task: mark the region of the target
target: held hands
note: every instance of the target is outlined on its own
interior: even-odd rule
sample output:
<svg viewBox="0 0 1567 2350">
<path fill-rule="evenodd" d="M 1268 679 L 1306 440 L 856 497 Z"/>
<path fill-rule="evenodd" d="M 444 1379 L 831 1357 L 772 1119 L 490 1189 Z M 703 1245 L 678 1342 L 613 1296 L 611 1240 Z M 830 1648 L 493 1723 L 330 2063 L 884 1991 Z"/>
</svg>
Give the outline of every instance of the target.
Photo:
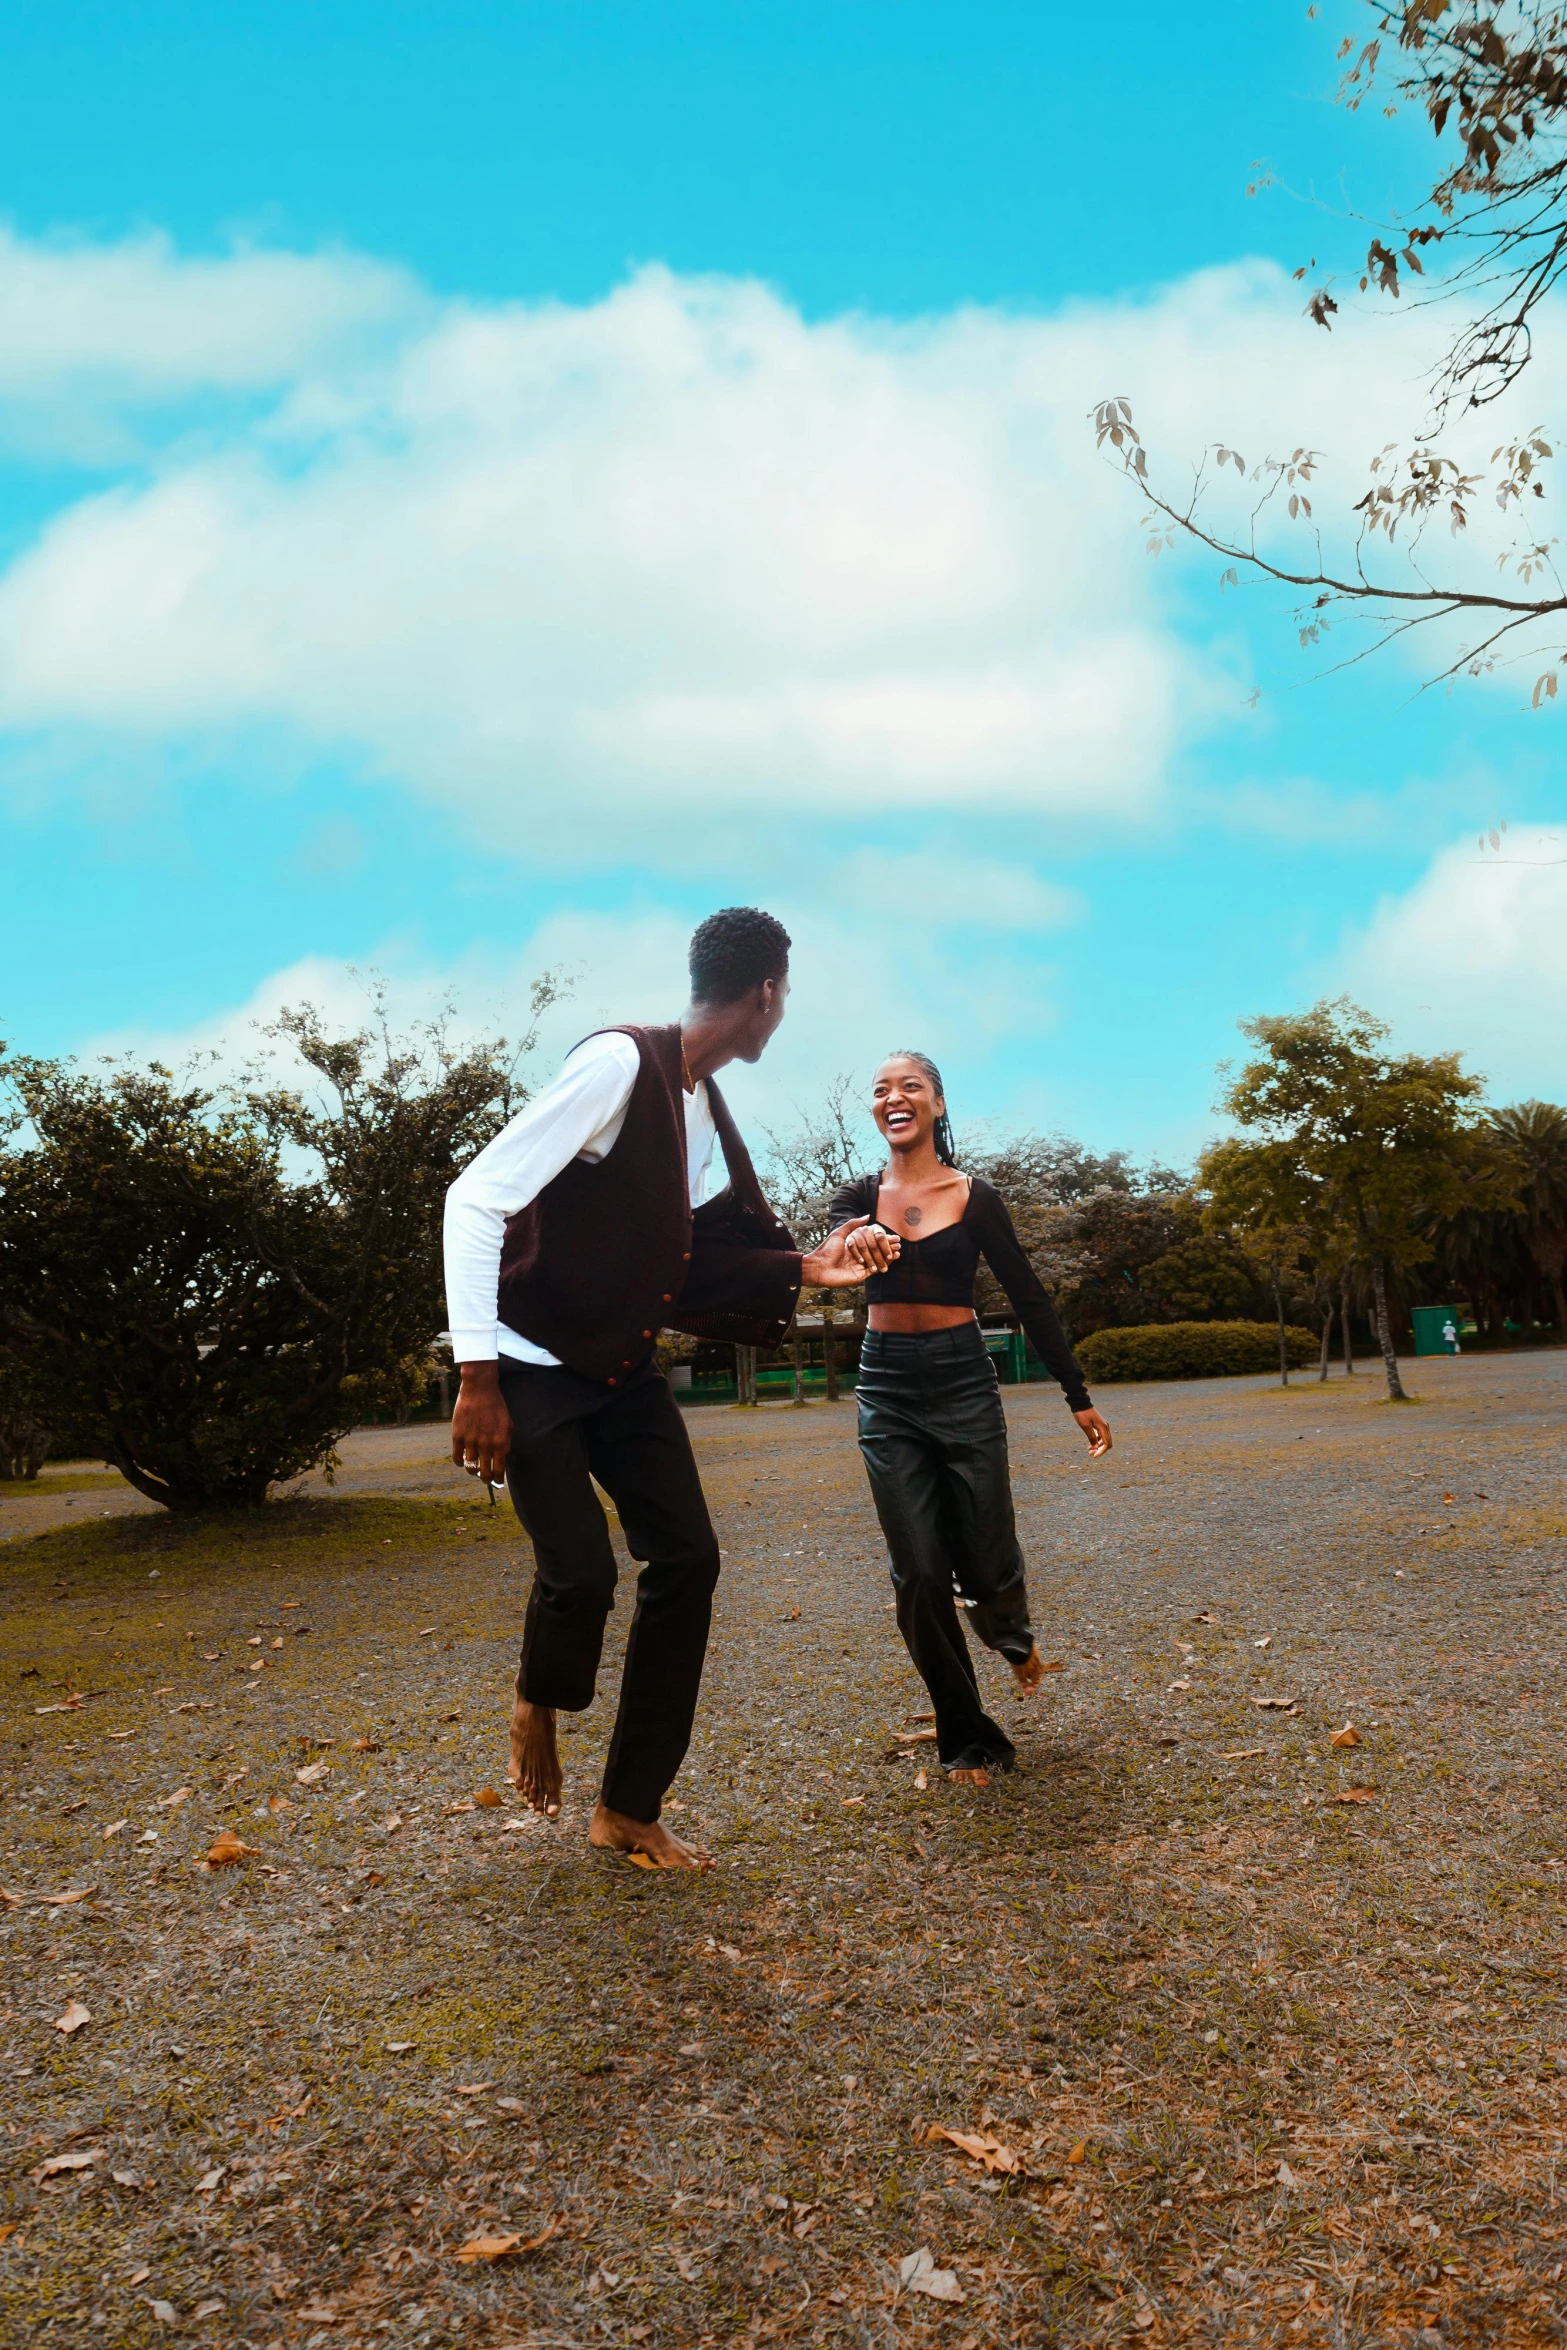
<svg viewBox="0 0 1567 2350">
<path fill-rule="evenodd" d="M 493 1361 L 460 1365 L 461 1385 L 451 1424 L 451 1457 L 454 1463 L 492 1486 L 503 1482 L 513 1433 L 510 1414 L 499 1387 L 498 1367 Z"/>
<path fill-rule="evenodd" d="M 868 1218 L 859 1218 L 834 1230 L 816 1251 L 802 1258 L 801 1275 L 803 1285 L 822 1287 L 845 1287 L 859 1284 L 870 1274 L 886 1270 L 899 1254 L 899 1238 L 870 1223 Z"/>
<path fill-rule="evenodd" d="M 1090 1408 L 1073 1414 L 1075 1420 L 1090 1442 L 1090 1459 L 1099 1459 L 1112 1448 L 1112 1438 L 1108 1424 L 1097 1410 Z"/>
</svg>

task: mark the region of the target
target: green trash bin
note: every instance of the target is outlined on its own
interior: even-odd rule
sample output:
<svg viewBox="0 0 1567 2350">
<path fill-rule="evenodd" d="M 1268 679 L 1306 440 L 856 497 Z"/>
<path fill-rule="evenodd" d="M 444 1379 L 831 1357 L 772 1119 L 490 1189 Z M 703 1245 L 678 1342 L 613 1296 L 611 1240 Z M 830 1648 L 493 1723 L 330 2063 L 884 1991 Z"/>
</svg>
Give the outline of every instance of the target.
<svg viewBox="0 0 1567 2350">
<path fill-rule="evenodd" d="M 1455 1354 L 1459 1351 L 1459 1331 L 1464 1318 L 1463 1309 L 1457 1306 L 1427 1306 L 1411 1308 L 1416 1356 Z"/>
</svg>

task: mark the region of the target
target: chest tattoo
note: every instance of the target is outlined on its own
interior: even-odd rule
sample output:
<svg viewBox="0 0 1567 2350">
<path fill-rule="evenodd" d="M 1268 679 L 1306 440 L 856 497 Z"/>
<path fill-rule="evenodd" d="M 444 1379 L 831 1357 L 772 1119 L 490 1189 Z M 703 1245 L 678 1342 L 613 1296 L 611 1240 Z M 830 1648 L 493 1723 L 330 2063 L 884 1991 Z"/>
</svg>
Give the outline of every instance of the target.
<svg viewBox="0 0 1567 2350">
<path fill-rule="evenodd" d="M 918 1226 L 922 1220 L 922 1211 L 918 1206 L 908 1208 L 904 1212 L 904 1222 L 910 1226 Z"/>
</svg>

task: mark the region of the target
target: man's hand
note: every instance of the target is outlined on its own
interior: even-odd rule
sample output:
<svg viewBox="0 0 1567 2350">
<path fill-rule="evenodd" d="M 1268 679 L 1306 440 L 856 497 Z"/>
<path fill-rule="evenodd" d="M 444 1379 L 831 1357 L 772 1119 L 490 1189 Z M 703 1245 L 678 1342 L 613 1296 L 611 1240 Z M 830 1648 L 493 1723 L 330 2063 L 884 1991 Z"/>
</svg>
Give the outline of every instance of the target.
<svg viewBox="0 0 1567 2350">
<path fill-rule="evenodd" d="M 886 1269 L 898 1252 L 899 1244 L 895 1235 L 881 1234 L 882 1242 L 890 1252 L 877 1264 L 862 1264 L 848 1250 L 849 1237 L 864 1237 L 869 1218 L 861 1218 L 840 1227 L 828 1236 L 819 1249 L 802 1259 L 801 1276 L 803 1285 L 828 1288 L 859 1285 L 871 1271 Z"/>
<path fill-rule="evenodd" d="M 500 1390 L 498 1364 L 492 1361 L 461 1364 L 461 1385 L 451 1424 L 451 1456 L 454 1463 L 493 1486 L 503 1481 L 513 1433 L 509 1411 Z"/>
<path fill-rule="evenodd" d="M 1112 1448 L 1112 1439 L 1109 1425 L 1096 1409 L 1089 1408 L 1074 1413 L 1073 1417 L 1090 1442 L 1090 1459 L 1100 1458 Z"/>
</svg>

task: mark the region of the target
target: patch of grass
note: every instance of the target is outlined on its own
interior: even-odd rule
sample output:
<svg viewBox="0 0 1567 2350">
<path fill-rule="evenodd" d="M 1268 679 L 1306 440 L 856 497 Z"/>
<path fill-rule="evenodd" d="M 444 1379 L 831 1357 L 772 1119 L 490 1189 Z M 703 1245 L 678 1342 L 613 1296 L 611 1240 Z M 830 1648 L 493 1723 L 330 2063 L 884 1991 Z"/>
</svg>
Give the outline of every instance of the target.
<svg viewBox="0 0 1567 2350">
<path fill-rule="evenodd" d="M 0 1500 L 49 1498 L 60 1494 L 85 1490 L 126 1489 L 126 1481 L 116 1470 L 50 1472 L 45 1470 L 34 1480 L 16 1480 L 0 1479 Z"/>
</svg>

